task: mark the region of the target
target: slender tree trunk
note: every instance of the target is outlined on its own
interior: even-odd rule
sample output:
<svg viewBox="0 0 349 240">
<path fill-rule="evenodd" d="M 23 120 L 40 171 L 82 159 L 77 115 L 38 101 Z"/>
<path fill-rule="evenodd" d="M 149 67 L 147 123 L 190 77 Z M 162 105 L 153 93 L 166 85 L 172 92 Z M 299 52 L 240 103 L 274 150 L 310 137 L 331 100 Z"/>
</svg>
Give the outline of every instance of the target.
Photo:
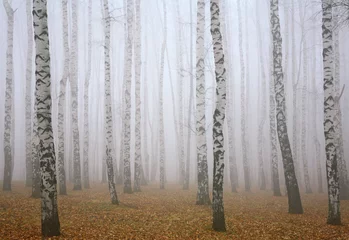
<svg viewBox="0 0 349 240">
<path fill-rule="evenodd" d="M 145 37 L 145 56 L 144 54 L 145 60 L 143 64 L 143 75 L 144 77 L 143 82 L 144 86 L 143 91 L 143 99 L 144 97 L 143 104 L 144 108 L 143 109 L 144 118 L 143 119 L 143 135 L 144 139 L 143 144 L 144 148 L 145 164 L 144 168 L 145 178 L 148 183 L 149 181 L 149 175 L 150 167 L 149 160 L 148 139 L 148 129 L 147 125 L 149 116 L 148 115 L 148 86 L 147 88 L 148 80 L 148 75 L 147 77 L 148 71 L 147 65 L 148 57 L 148 53 L 147 49 L 148 45 L 148 38 L 146 34 Z"/>
<path fill-rule="evenodd" d="M 243 50 L 242 27 L 242 23 L 241 4 L 241 0 L 238 0 L 238 5 L 237 10 L 238 8 L 239 34 L 239 50 L 240 56 L 241 78 L 241 135 L 242 153 L 244 173 L 245 187 L 245 191 L 250 191 L 251 186 L 250 181 L 250 172 L 247 154 L 246 128 L 246 95 L 245 97 L 246 91 L 245 72 L 244 55 Z"/>
<path fill-rule="evenodd" d="M 32 17 L 32 1 L 27 1 L 26 7 L 27 21 L 27 28 L 28 40 L 27 55 L 26 78 L 26 104 L 25 108 L 26 116 L 26 123 L 25 121 L 26 127 L 26 186 L 31 188 L 32 184 L 33 174 L 33 169 L 31 155 L 32 128 L 32 79 L 33 57 L 33 27 L 32 22 L 33 24 Z"/>
<path fill-rule="evenodd" d="M 217 83 L 216 90 L 216 106 L 213 118 L 214 122 L 213 127 L 213 145 L 214 162 L 213 179 L 213 201 L 212 205 L 213 213 L 213 229 L 216 231 L 226 231 L 224 211 L 223 200 L 223 190 L 224 168 L 224 141 L 223 128 L 225 116 L 226 96 L 226 70 L 224 64 L 224 54 L 222 42 L 222 37 L 220 27 L 220 17 L 219 0 L 210 0 L 211 24 L 211 30 L 215 64 L 216 82 Z"/>
<path fill-rule="evenodd" d="M 205 0 L 197 0 L 197 28 L 196 51 L 197 52 L 196 61 L 196 127 L 197 158 L 198 178 L 198 187 L 196 204 L 201 205 L 210 204 L 208 178 L 207 151 L 206 134 L 206 130 L 205 99 L 206 95 L 205 76 L 205 8 Z"/>
<path fill-rule="evenodd" d="M 276 110 L 277 130 L 283 161 L 285 178 L 289 205 L 289 213 L 302 214 L 303 210 L 299 190 L 294 168 L 291 148 L 288 136 L 285 114 L 286 102 L 284 92 L 284 85 L 282 63 L 282 40 L 280 31 L 279 8 L 279 4 L 278 0 L 270 0 L 270 18 L 273 40 L 273 75 L 275 90 Z"/>
<path fill-rule="evenodd" d="M 140 184 L 141 186 L 141 171 L 142 167 L 141 146 L 141 95 L 140 97 L 141 89 L 141 48 L 141 8 L 140 4 L 141 4 L 140 0 L 136 0 L 136 18 L 135 41 L 135 91 L 136 101 L 135 105 L 136 110 L 135 117 L 135 155 L 134 190 L 136 192 L 141 192 Z"/>
<path fill-rule="evenodd" d="M 88 5 L 88 45 L 87 62 L 87 71 L 85 79 L 84 88 L 84 135 L 83 158 L 83 173 L 84 171 L 83 178 L 84 188 L 90 188 L 89 177 L 89 121 L 89 83 L 91 76 L 91 64 L 92 58 L 91 60 L 92 50 L 92 0 L 89 0 Z"/>
<path fill-rule="evenodd" d="M 160 165 L 159 163 L 160 171 L 160 189 L 164 189 L 165 187 L 165 141 L 164 130 L 163 109 L 164 111 L 163 101 L 164 89 L 163 91 L 164 71 L 164 62 L 165 52 L 167 44 L 167 18 L 166 1 L 163 1 L 164 21 L 163 32 L 163 37 L 164 35 L 161 51 L 160 75 L 159 80 L 159 127 L 160 159 Z"/>
<path fill-rule="evenodd" d="M 41 179 L 40 172 L 40 160 L 39 151 L 40 153 L 39 144 L 38 128 L 37 111 L 37 102 L 36 98 L 37 94 L 37 90 L 35 90 L 35 101 L 34 105 L 33 124 L 33 131 L 31 145 L 31 158 L 33 170 L 32 189 L 32 193 L 31 197 L 36 198 L 40 198 L 41 195 L 40 190 Z"/>
<path fill-rule="evenodd" d="M 334 100 L 335 96 L 335 90 L 333 72 L 333 41 L 332 4 L 332 0 L 322 0 L 322 29 L 323 51 L 324 94 L 324 131 L 325 139 L 326 161 L 326 166 L 327 178 L 329 207 L 327 223 L 333 225 L 340 225 L 341 223 L 339 193 L 339 176 L 337 167 L 338 165 L 336 147 L 336 129 L 334 124 L 336 111 L 336 105 Z"/>
<path fill-rule="evenodd" d="M 58 215 L 56 179 L 56 168 L 55 161 L 56 161 L 53 137 L 51 110 L 52 105 L 51 92 L 50 63 L 49 42 L 47 16 L 47 0 L 33 1 L 33 21 L 35 38 L 36 54 L 35 60 L 36 68 L 35 74 L 36 78 L 36 95 L 38 131 L 39 140 L 41 183 L 41 221 L 42 235 L 45 237 L 60 236 L 60 225 Z"/>
<path fill-rule="evenodd" d="M 124 144 L 124 151 L 123 155 L 124 167 L 124 193 L 132 193 L 131 176 L 130 154 L 131 138 L 131 91 L 132 71 L 133 33 L 134 6 L 134 0 L 127 0 L 127 60 L 127 65 L 125 71 L 126 71 L 125 94 L 124 122 L 124 138 L 123 136 Z"/>
<path fill-rule="evenodd" d="M 14 124 L 13 117 L 13 108 L 14 110 L 13 101 L 13 88 L 14 84 L 13 79 L 13 43 L 14 21 L 14 12 L 8 0 L 3 0 L 3 4 L 7 15 L 7 46 L 6 57 L 7 55 L 6 64 L 6 83 L 5 102 L 4 135 L 4 172 L 3 187 L 3 191 L 11 191 L 12 174 L 13 158 L 14 150 L 12 145 L 14 136 L 13 135 Z"/>
<path fill-rule="evenodd" d="M 59 183 L 59 191 L 60 195 L 67 195 L 66 186 L 66 177 L 64 164 L 65 148 L 65 127 L 64 123 L 65 119 L 66 103 L 66 85 L 69 73 L 69 61 L 70 63 L 68 36 L 68 21 L 67 0 L 62 0 L 62 24 L 63 22 L 62 28 L 63 32 L 64 64 L 63 74 L 62 78 L 60 82 L 60 90 L 58 108 L 58 139 L 59 137 L 58 146 L 58 162 L 57 167 L 58 165 Z"/>
<path fill-rule="evenodd" d="M 78 117 L 78 0 L 72 0 L 72 40 L 71 57 L 72 61 L 71 68 L 71 93 L 72 109 L 71 107 L 72 115 L 72 124 L 73 146 L 73 160 L 74 182 L 74 186 L 73 190 L 82 190 L 81 179 L 80 152 Z"/>
<path fill-rule="evenodd" d="M 179 142 L 178 140 L 179 148 L 179 183 L 183 185 L 184 183 L 185 173 L 185 169 L 184 156 L 185 158 L 184 149 L 184 135 L 183 112 L 183 53 L 182 34 L 181 19 L 180 15 L 179 0 L 177 0 L 177 7 L 176 5 L 177 11 L 177 30 L 178 34 L 177 45 L 177 77 L 179 82 L 178 87 L 178 103 L 179 111 L 178 115 L 179 133 Z"/>
<path fill-rule="evenodd" d="M 105 43 L 104 47 L 105 61 L 105 117 L 104 115 L 105 120 L 104 125 L 105 123 L 106 145 L 106 155 L 105 155 L 107 171 L 108 183 L 109 190 L 112 204 L 119 204 L 116 192 L 114 180 L 113 161 L 114 152 L 113 151 L 113 120 L 112 115 L 111 92 L 110 57 L 110 15 L 108 3 L 108 0 L 103 0 L 104 8 L 104 23 Z"/>
</svg>

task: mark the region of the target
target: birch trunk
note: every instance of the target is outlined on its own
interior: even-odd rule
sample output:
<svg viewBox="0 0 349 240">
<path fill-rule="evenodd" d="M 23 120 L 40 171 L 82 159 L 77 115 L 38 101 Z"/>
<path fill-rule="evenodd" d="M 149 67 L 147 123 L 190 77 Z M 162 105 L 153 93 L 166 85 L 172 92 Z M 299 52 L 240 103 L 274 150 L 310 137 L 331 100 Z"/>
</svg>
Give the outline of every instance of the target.
<svg viewBox="0 0 349 240">
<path fill-rule="evenodd" d="M 56 161 L 53 137 L 51 110 L 52 105 L 51 92 L 50 63 L 49 42 L 47 16 L 47 0 L 42 0 L 40 1 L 33 1 L 33 21 L 35 38 L 36 54 L 35 60 L 36 68 L 35 74 L 36 78 L 36 95 L 38 131 L 39 141 L 41 182 L 41 221 L 42 235 L 45 237 L 60 236 L 60 225 L 58 215 L 56 179 L 56 168 L 55 161 Z"/>
<path fill-rule="evenodd" d="M 143 107 L 144 105 L 143 112 L 144 116 L 143 121 L 143 135 L 144 139 L 143 144 L 144 148 L 145 164 L 144 169 L 146 182 L 149 182 L 149 175 L 150 167 L 149 160 L 148 139 L 148 129 L 147 125 L 149 116 L 148 115 L 148 86 L 147 88 L 148 80 L 147 76 L 148 70 L 147 65 L 148 57 L 148 53 L 147 49 L 148 45 L 148 38 L 149 37 L 145 36 L 145 56 L 144 54 L 145 60 L 143 64 L 143 75 L 144 77 L 143 82 L 144 86 L 143 95 Z"/>
<path fill-rule="evenodd" d="M 177 77 L 179 81 L 178 92 L 178 101 L 179 111 L 178 115 L 179 131 L 179 142 L 178 140 L 179 148 L 179 167 L 180 171 L 179 178 L 179 182 L 180 184 L 184 184 L 185 173 L 184 152 L 184 135 L 183 112 L 183 56 L 182 33 L 181 21 L 179 5 L 179 0 L 177 0 L 177 26 L 177 30 L 178 34 L 177 39 L 177 73 Z"/>
<path fill-rule="evenodd" d="M 141 55 L 141 11 L 140 0 L 136 0 L 136 16 L 135 39 L 135 96 L 136 100 L 135 105 L 136 110 L 135 117 L 135 163 L 134 168 L 135 166 L 134 179 L 134 192 L 141 192 L 140 184 L 141 186 L 141 171 L 142 167 L 141 146 L 141 98 L 140 94 L 141 88 L 141 60 L 142 62 Z"/>
<path fill-rule="evenodd" d="M 250 191 L 251 186 L 250 181 L 250 172 L 247 154 L 246 128 L 246 88 L 245 75 L 246 69 L 245 71 L 244 56 L 243 50 L 242 27 L 242 23 L 241 4 L 241 0 L 238 0 L 238 7 L 237 5 L 238 13 L 239 35 L 239 52 L 240 56 L 241 78 L 241 135 L 242 153 L 243 163 L 244 173 L 245 187 L 245 191 Z"/>
<path fill-rule="evenodd" d="M 58 162 L 57 167 L 58 165 L 59 183 L 59 191 L 60 195 L 67 195 L 66 186 L 66 176 L 64 164 L 65 148 L 65 126 L 64 126 L 66 106 L 66 85 L 69 73 L 69 61 L 70 63 L 68 36 L 68 12 L 67 8 L 68 0 L 62 0 L 62 17 L 63 43 L 64 53 L 63 51 L 64 61 L 63 75 L 60 84 L 60 90 L 58 108 L 58 139 L 59 137 L 58 146 Z"/>
<path fill-rule="evenodd" d="M 33 32 L 32 7 L 32 2 L 28 0 L 26 5 L 27 23 L 27 34 L 28 38 L 27 55 L 26 78 L 26 103 L 25 108 L 26 120 L 25 125 L 26 123 L 26 186 L 31 188 L 33 177 L 33 168 L 31 156 L 31 152 L 32 130 L 32 90 L 32 79 L 33 57 Z"/>
<path fill-rule="evenodd" d="M 90 188 L 89 177 L 89 121 L 89 83 L 91 76 L 91 64 L 92 58 L 91 60 L 92 50 L 92 0 L 89 0 L 88 5 L 88 31 L 87 62 L 87 71 L 85 79 L 84 88 L 84 135 L 83 158 L 83 180 L 84 188 Z"/>
<path fill-rule="evenodd" d="M 164 127 L 163 112 L 164 108 L 163 103 L 163 96 L 164 92 L 163 88 L 164 74 L 164 62 L 165 52 L 167 44 L 167 17 L 166 2 L 167 1 L 163 0 L 164 22 L 163 31 L 163 37 L 164 35 L 161 51 L 160 75 L 159 80 L 159 127 L 160 159 L 160 165 L 159 163 L 160 171 L 160 189 L 164 189 L 165 187 L 165 144 Z"/>
<path fill-rule="evenodd" d="M 124 176 L 124 193 L 132 193 L 131 176 L 130 154 L 131 138 L 131 92 L 132 70 L 132 64 L 133 34 L 134 4 L 134 0 L 127 0 L 127 51 L 126 55 L 127 59 L 127 63 L 125 71 L 126 71 L 125 94 L 124 122 L 124 138 L 123 136 L 124 144 L 123 148 Z"/>
<path fill-rule="evenodd" d="M 213 229 L 216 231 L 226 231 L 224 211 L 223 198 L 224 161 L 224 141 L 223 128 L 225 116 L 226 96 L 226 70 L 224 64 L 224 52 L 222 42 L 222 37 L 220 27 L 220 15 L 219 0 L 210 0 L 211 24 L 211 31 L 213 47 L 215 65 L 216 89 L 216 106 L 213 118 L 214 123 L 213 126 L 213 149 L 214 159 L 213 182 L 213 201 L 212 205 L 213 213 Z"/>
<path fill-rule="evenodd" d="M 31 197 L 34 198 L 40 198 L 41 195 L 40 190 L 41 179 L 40 172 L 40 160 L 39 151 L 40 153 L 39 144 L 38 128 L 37 113 L 37 101 L 36 99 L 37 93 L 36 89 L 35 92 L 35 101 L 34 105 L 33 124 L 33 132 L 31 142 L 31 158 L 33 170 L 32 189 L 32 193 Z"/>
<path fill-rule="evenodd" d="M 105 138 L 106 149 L 106 153 L 105 157 L 107 170 L 108 186 L 112 204 L 119 204 L 116 192 L 114 180 L 113 161 L 114 152 L 113 151 L 114 148 L 113 143 L 114 143 L 113 138 L 113 120 L 112 115 L 111 92 L 111 88 L 110 53 L 110 15 L 108 3 L 108 0 L 103 0 L 104 18 L 104 23 L 105 43 L 104 47 L 105 61 L 105 114 L 104 118 L 105 130 L 106 140 Z"/>
<path fill-rule="evenodd" d="M 14 21 L 14 12 L 8 0 L 3 0 L 3 4 L 7 15 L 7 46 L 6 57 L 7 55 L 6 64 L 6 79 L 5 102 L 4 135 L 4 172 L 3 187 L 3 191 L 11 191 L 12 174 L 13 158 L 14 150 L 12 145 L 14 136 L 13 135 L 14 124 L 13 117 L 13 88 L 14 84 L 13 79 L 13 43 Z"/>
<path fill-rule="evenodd" d="M 197 54 L 196 59 L 196 132 L 197 158 L 198 180 L 198 187 L 196 205 L 203 205 L 210 204 L 209 194 L 208 177 L 207 153 L 206 132 L 205 99 L 206 95 L 205 74 L 205 10 L 205 0 L 197 0 L 197 27 L 196 50 Z"/>
<path fill-rule="evenodd" d="M 324 131 L 325 139 L 326 161 L 327 182 L 328 188 L 328 197 L 329 205 L 327 223 L 333 225 L 340 225 L 341 223 L 340 207 L 339 194 L 340 194 L 339 187 L 339 176 L 337 166 L 338 167 L 336 145 L 336 128 L 334 124 L 336 111 L 337 111 L 335 101 L 335 90 L 333 72 L 333 41 L 332 2 L 331 0 L 322 0 L 322 30 L 323 52 L 324 96 Z"/>
<path fill-rule="evenodd" d="M 279 0 L 270 0 L 270 16 L 271 28 L 273 39 L 273 75 L 275 91 L 276 108 L 277 130 L 283 161 L 287 192 L 288 193 L 289 213 L 301 214 L 303 211 L 298 185 L 294 169 L 292 153 L 288 136 L 285 112 L 286 104 L 284 92 L 284 85 L 282 63 L 282 41 L 280 29 L 279 10 Z"/>
<path fill-rule="evenodd" d="M 71 66 L 71 93 L 72 109 L 71 107 L 72 115 L 72 124 L 73 146 L 73 160 L 74 182 L 74 186 L 73 190 L 82 190 L 81 179 L 80 152 L 79 134 L 78 119 L 78 43 L 78 0 L 72 0 L 72 40 L 71 57 L 72 61 Z"/>
</svg>

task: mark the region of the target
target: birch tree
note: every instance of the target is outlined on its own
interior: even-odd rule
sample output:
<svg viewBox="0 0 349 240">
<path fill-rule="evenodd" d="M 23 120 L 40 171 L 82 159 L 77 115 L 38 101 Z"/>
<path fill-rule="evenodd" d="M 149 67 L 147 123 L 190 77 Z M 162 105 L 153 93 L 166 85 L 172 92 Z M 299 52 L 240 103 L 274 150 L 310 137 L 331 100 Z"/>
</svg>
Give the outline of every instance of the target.
<svg viewBox="0 0 349 240">
<path fill-rule="evenodd" d="M 323 53 L 323 77 L 324 85 L 323 83 L 324 91 L 324 131 L 325 139 L 326 161 L 327 182 L 328 188 L 328 197 L 329 205 L 327 223 L 333 225 L 340 225 L 341 223 L 340 209 L 339 192 L 339 176 L 337 167 L 338 165 L 336 147 L 336 129 L 334 125 L 336 111 L 335 98 L 335 90 L 333 72 L 333 43 L 332 0 L 322 0 L 322 31 Z"/>
<path fill-rule="evenodd" d="M 250 173 L 248 160 L 247 153 L 246 129 L 246 88 L 245 75 L 246 69 L 245 71 L 244 56 L 243 48 L 242 29 L 242 23 L 241 4 L 241 0 L 238 0 L 238 4 L 237 8 L 238 12 L 239 37 L 239 52 L 240 56 L 241 86 L 241 90 L 240 88 L 241 94 L 241 137 L 242 151 L 243 165 L 244 173 L 245 187 L 245 191 L 250 191 L 251 186 L 250 181 Z"/>
<path fill-rule="evenodd" d="M 123 148 L 124 176 L 124 193 L 132 193 L 131 178 L 130 152 L 131 140 L 131 87 L 132 75 L 133 37 L 134 1 L 132 0 L 127 0 L 127 50 L 126 54 L 127 59 L 125 71 L 126 79 L 124 92 L 125 92 L 124 121 L 124 138 L 123 136 L 124 144 Z"/>
<path fill-rule="evenodd" d="M 32 13 L 32 2 L 28 0 L 26 4 L 27 24 L 27 34 L 28 38 L 27 55 L 26 78 L 26 98 L 25 113 L 26 121 L 25 119 L 26 131 L 26 186 L 29 187 L 32 185 L 33 173 L 33 169 L 31 155 L 32 128 L 32 91 L 32 79 L 33 57 L 33 27 L 32 22 L 33 24 L 32 16 L 31 11 Z"/>
<path fill-rule="evenodd" d="M 65 119 L 66 97 L 66 85 L 69 73 L 70 56 L 69 56 L 68 27 L 68 10 L 67 6 L 68 2 L 67 0 L 62 0 L 62 20 L 63 42 L 63 56 L 64 60 L 63 69 L 63 74 L 62 78 L 60 82 L 60 89 L 58 107 L 58 139 L 59 137 L 58 146 L 58 170 L 59 178 L 58 176 L 59 182 L 59 192 L 61 196 L 67 194 L 66 187 L 66 176 L 64 164 L 65 148 L 65 134 L 64 123 Z"/>
<path fill-rule="evenodd" d="M 213 117 L 214 124 L 213 125 L 213 149 L 214 159 L 213 182 L 213 200 L 212 204 L 213 216 L 213 229 L 216 231 L 226 231 L 224 211 L 223 198 L 224 161 L 224 141 L 223 128 L 225 116 L 226 96 L 226 70 L 224 64 L 224 54 L 222 42 L 222 37 L 220 27 L 220 0 L 210 0 L 211 26 L 211 31 L 215 65 L 216 91 L 216 105 Z"/>
<path fill-rule="evenodd" d="M 51 110 L 52 105 L 51 92 L 50 63 L 49 42 L 47 15 L 47 0 L 41 0 L 39 1 L 33 1 L 33 18 L 36 53 L 35 60 L 36 69 L 35 73 L 36 81 L 36 96 L 38 129 L 40 157 L 41 187 L 41 223 L 42 235 L 45 237 L 60 236 L 60 225 L 58 215 L 57 200 L 56 177 L 56 168 L 55 161 L 56 161 L 53 137 Z"/>
<path fill-rule="evenodd" d="M 71 56 L 70 56 L 72 60 L 71 65 L 71 78 L 70 78 L 72 109 L 71 107 L 72 115 L 72 124 L 73 146 L 73 160 L 74 182 L 74 186 L 73 190 L 82 190 L 81 179 L 80 152 L 79 134 L 78 119 L 78 43 L 78 0 L 72 0 L 72 37 L 71 42 L 72 40 Z"/>
<path fill-rule="evenodd" d="M 287 131 L 287 127 L 285 113 L 286 104 L 284 92 L 284 85 L 282 63 L 282 41 L 280 29 L 279 8 L 279 0 L 270 0 L 270 18 L 273 43 L 273 75 L 275 92 L 276 108 L 277 131 L 283 160 L 284 170 L 288 199 L 289 209 L 289 213 L 294 213 L 298 214 L 303 213 L 302 203 L 301 202 L 297 179 L 295 174 L 292 154 Z"/>
<path fill-rule="evenodd" d="M 164 14 L 163 29 L 163 41 L 161 49 L 161 55 L 159 83 L 159 137 L 160 159 L 159 163 L 160 171 L 160 189 L 164 189 L 165 187 L 165 144 L 164 127 L 163 112 L 164 108 L 163 101 L 164 89 L 163 91 L 164 71 L 164 62 L 165 52 L 167 44 L 167 19 L 166 0 L 163 0 L 163 10 Z"/>
<path fill-rule="evenodd" d="M 196 204 L 201 205 L 210 204 L 209 194 L 208 177 L 207 153 L 206 132 L 205 99 L 206 88 L 205 83 L 205 15 L 205 0 L 197 0 L 197 27 L 196 50 L 197 53 L 196 58 L 196 134 L 197 156 L 198 184 L 197 199 Z"/>
<path fill-rule="evenodd" d="M 113 137 L 113 121 L 112 114 L 111 91 L 110 54 L 110 15 L 108 3 L 108 0 L 103 0 L 104 18 L 104 30 L 105 36 L 104 51 L 105 63 L 104 61 L 105 69 L 105 114 L 104 118 L 105 134 L 106 139 L 105 140 L 105 157 L 107 170 L 108 184 L 111 200 L 112 204 L 118 204 L 118 201 L 115 186 L 114 180 L 113 161 L 113 142 L 114 144 Z"/>
<path fill-rule="evenodd" d="M 141 191 L 140 185 L 141 183 L 141 171 L 142 167 L 141 166 L 142 163 L 141 150 L 141 98 L 140 94 L 141 88 L 141 57 L 141 8 L 140 4 L 141 4 L 140 0 L 136 0 L 136 16 L 135 39 L 135 92 L 136 100 L 135 106 L 136 110 L 135 117 L 135 149 L 134 184 L 134 191 L 137 192 Z"/>
<path fill-rule="evenodd" d="M 92 50 L 92 0 L 89 0 L 88 5 L 88 33 L 87 60 L 87 72 L 85 77 L 84 88 L 84 134 L 83 157 L 83 180 L 84 188 L 90 188 L 89 177 L 89 153 L 88 155 L 89 149 L 89 83 L 91 76 L 91 64 L 92 58 L 91 60 Z"/>
<path fill-rule="evenodd" d="M 13 110 L 13 88 L 14 84 L 13 79 L 13 43 L 14 21 L 14 11 L 11 6 L 8 0 L 3 0 L 3 5 L 5 9 L 7 16 L 7 44 L 6 57 L 7 55 L 6 64 L 6 79 L 5 102 L 5 107 L 4 130 L 4 172 L 3 187 L 3 191 L 11 191 L 12 174 L 13 158 L 14 150 L 12 145 L 14 136 L 13 135 L 14 131 Z"/>
</svg>

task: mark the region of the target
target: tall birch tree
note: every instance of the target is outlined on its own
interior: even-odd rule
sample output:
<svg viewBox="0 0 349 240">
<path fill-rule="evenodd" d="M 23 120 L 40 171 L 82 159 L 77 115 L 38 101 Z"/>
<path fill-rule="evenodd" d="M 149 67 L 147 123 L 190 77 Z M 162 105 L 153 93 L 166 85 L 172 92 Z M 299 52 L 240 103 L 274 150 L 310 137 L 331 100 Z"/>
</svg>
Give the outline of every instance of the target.
<svg viewBox="0 0 349 240">
<path fill-rule="evenodd" d="M 271 28 L 273 43 L 273 75 L 275 92 L 276 108 L 277 131 L 283 160 L 285 180 L 286 180 L 286 184 L 289 208 L 289 213 L 294 213 L 299 214 L 303 213 L 303 210 L 297 180 L 295 173 L 291 149 L 287 131 L 286 117 L 285 116 L 286 104 L 284 90 L 284 84 L 282 64 L 282 41 L 280 29 L 279 8 L 279 0 L 270 0 L 270 16 Z"/>
<path fill-rule="evenodd" d="M 4 135 L 4 172 L 3 187 L 3 191 L 11 191 L 12 174 L 13 158 L 14 153 L 13 144 L 14 133 L 13 108 L 13 88 L 14 84 L 13 79 L 13 43 L 14 21 L 14 11 L 11 6 L 10 2 L 7 0 L 3 0 L 3 5 L 5 9 L 7 16 L 7 44 L 6 57 L 7 55 L 6 64 L 6 79 L 5 102 Z"/>
<path fill-rule="evenodd" d="M 49 41 L 47 15 L 47 0 L 37 0 L 33 2 L 33 15 L 34 35 L 36 51 L 35 61 L 36 69 L 35 73 L 36 81 L 36 96 L 38 129 L 40 157 L 41 187 L 41 223 L 42 235 L 45 237 L 60 236 L 60 224 L 58 214 L 56 180 L 56 161 L 54 145 L 54 141 L 52 127 L 52 117 L 51 109 L 52 105 L 51 90 L 50 64 Z"/>
<path fill-rule="evenodd" d="M 216 91 L 216 105 L 213 117 L 213 149 L 214 159 L 213 182 L 213 200 L 212 204 L 213 216 L 213 229 L 216 231 L 226 231 L 224 211 L 223 198 L 224 161 L 224 141 L 223 128 L 225 117 L 226 95 L 226 70 L 224 64 L 224 53 L 222 41 L 222 37 L 220 27 L 220 0 L 210 0 L 211 26 L 211 31 L 215 65 Z"/>
</svg>

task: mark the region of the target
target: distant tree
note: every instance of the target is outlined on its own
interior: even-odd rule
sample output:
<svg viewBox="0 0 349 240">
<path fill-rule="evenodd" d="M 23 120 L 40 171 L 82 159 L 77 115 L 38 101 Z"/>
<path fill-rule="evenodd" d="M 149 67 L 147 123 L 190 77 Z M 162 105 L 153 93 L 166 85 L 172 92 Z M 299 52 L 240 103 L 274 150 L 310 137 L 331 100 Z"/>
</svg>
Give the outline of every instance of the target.
<svg viewBox="0 0 349 240">
<path fill-rule="evenodd" d="M 240 57 L 241 79 L 241 132 L 242 155 L 243 163 L 244 174 L 245 186 L 245 191 L 250 191 L 251 186 L 250 179 L 250 168 L 248 160 L 247 151 L 246 128 L 246 85 L 245 72 L 246 74 L 244 59 L 243 45 L 242 32 L 242 23 L 241 4 L 241 0 L 238 0 L 237 10 L 238 10 L 239 37 L 239 51 Z"/>
<path fill-rule="evenodd" d="M 135 38 L 135 94 L 136 98 L 135 109 L 136 110 L 135 117 L 135 155 L 134 178 L 134 191 L 137 192 L 141 191 L 140 185 L 141 185 L 142 162 L 141 151 L 141 104 L 141 61 L 142 63 L 141 54 L 141 50 L 142 52 L 141 45 L 141 4 L 140 0 L 136 0 L 136 15 Z"/>
<path fill-rule="evenodd" d="M 81 177 L 80 150 L 79 124 L 78 117 L 78 43 L 78 0 L 72 0 L 72 36 L 71 43 L 72 41 L 71 53 L 70 57 L 72 62 L 71 63 L 70 81 L 71 91 L 71 98 L 72 124 L 73 146 L 73 156 L 74 186 L 73 190 L 82 190 Z"/>
<path fill-rule="evenodd" d="M 26 131 L 26 186 L 31 188 L 33 177 L 33 169 L 31 155 L 32 130 L 32 90 L 32 79 L 33 57 L 33 27 L 32 22 L 33 24 L 32 17 L 32 1 L 27 1 L 26 5 L 27 23 L 27 32 L 28 40 L 27 55 L 26 78 L 26 93 L 25 114 L 26 121 L 25 119 Z"/>
<path fill-rule="evenodd" d="M 283 161 L 287 192 L 289 208 L 289 213 L 294 213 L 298 214 L 303 213 L 303 210 L 300 195 L 297 180 L 295 173 L 293 161 L 291 148 L 288 136 L 285 112 L 286 104 L 284 92 L 284 87 L 282 63 L 282 41 L 280 29 L 279 8 L 279 0 L 270 0 L 270 18 L 273 43 L 273 75 L 275 91 L 276 108 L 277 130 Z"/>
<path fill-rule="evenodd" d="M 213 182 L 213 199 L 212 203 L 213 215 L 213 229 L 216 231 L 226 231 L 224 211 L 223 198 L 224 161 L 224 142 L 223 127 L 225 118 L 226 96 L 226 72 L 224 60 L 224 54 L 222 42 L 222 37 L 220 27 L 220 0 L 210 0 L 211 24 L 211 31 L 215 65 L 216 91 L 216 106 L 213 118 L 213 149 L 214 159 Z"/>
<path fill-rule="evenodd" d="M 58 214 L 56 180 L 56 161 L 52 127 L 52 118 L 51 109 L 52 105 L 51 90 L 50 64 L 49 41 L 47 15 L 47 0 L 33 1 L 33 18 L 36 53 L 35 59 L 36 69 L 35 73 L 36 81 L 36 96 L 38 129 L 40 158 L 41 186 L 41 221 L 42 235 L 45 237 L 60 236 L 60 224 Z"/>
<path fill-rule="evenodd" d="M 326 165 L 328 192 L 328 197 L 329 205 L 327 223 L 333 225 L 340 225 L 341 223 L 339 193 L 339 179 L 336 146 L 336 129 L 334 125 L 336 110 L 337 112 L 336 105 L 334 80 L 333 71 L 333 29 L 332 0 L 322 0 L 322 31 L 323 53 L 323 71 L 324 81 L 323 85 L 324 89 L 324 129 L 325 141 L 326 161 Z"/>
<path fill-rule="evenodd" d="M 111 21 L 109 9 L 108 0 L 103 0 L 104 18 L 104 31 L 105 35 L 104 54 L 105 60 L 104 64 L 105 68 L 105 113 L 104 117 L 105 123 L 104 121 L 105 131 L 105 149 L 106 153 L 105 156 L 107 172 L 108 184 L 111 200 L 112 204 L 119 204 L 117 197 L 114 180 L 113 161 L 114 152 L 113 149 L 113 121 L 112 114 L 111 91 L 111 82 L 110 59 L 110 21 Z"/>
<path fill-rule="evenodd" d="M 4 137 L 4 172 L 3 187 L 3 191 L 11 191 L 12 174 L 14 149 L 13 148 L 14 128 L 13 111 L 14 107 L 13 94 L 13 85 L 14 87 L 13 78 L 13 42 L 14 20 L 14 11 L 11 6 L 10 2 L 7 0 L 3 0 L 3 4 L 7 15 L 7 44 L 6 57 L 7 55 L 6 64 L 6 79 L 5 102 Z"/>
<path fill-rule="evenodd" d="M 92 41 L 92 0 L 89 0 L 88 5 L 88 32 L 87 61 L 87 70 L 85 78 L 84 89 L 84 133 L 83 156 L 83 180 L 84 188 L 90 188 L 89 175 L 89 119 L 89 84 L 91 76 L 91 69 Z"/>
</svg>

